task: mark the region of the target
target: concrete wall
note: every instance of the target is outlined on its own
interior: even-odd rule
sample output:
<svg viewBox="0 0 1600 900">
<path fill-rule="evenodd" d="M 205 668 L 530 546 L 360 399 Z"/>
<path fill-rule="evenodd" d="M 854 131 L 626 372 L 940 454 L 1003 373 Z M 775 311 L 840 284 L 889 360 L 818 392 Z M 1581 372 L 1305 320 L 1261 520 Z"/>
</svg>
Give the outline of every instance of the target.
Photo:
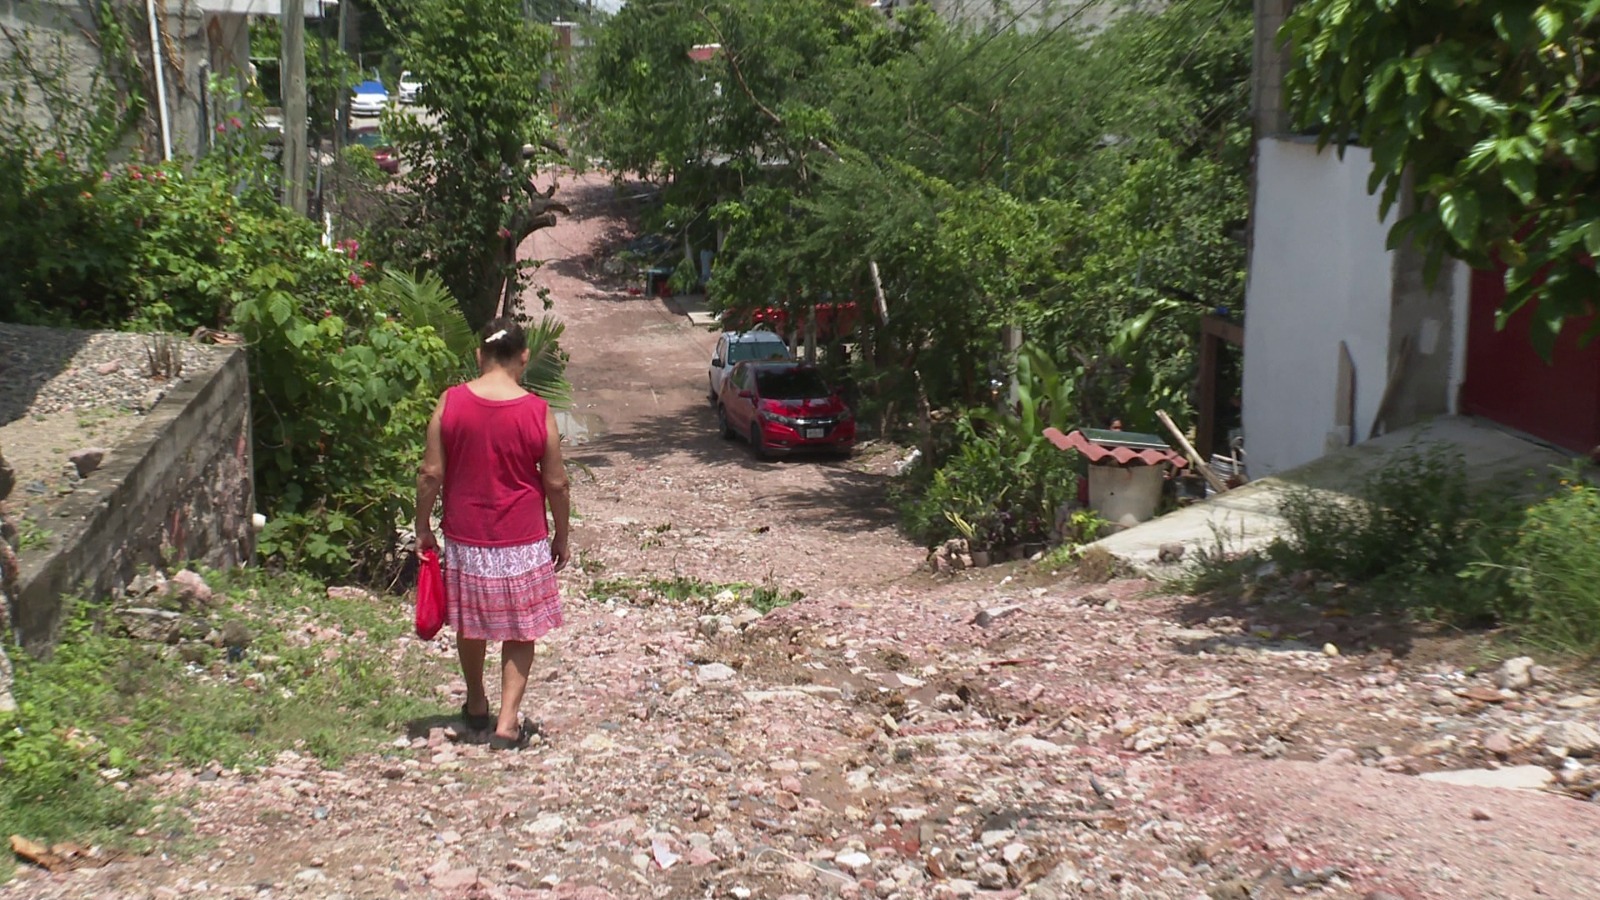
<svg viewBox="0 0 1600 900">
<path fill-rule="evenodd" d="M 1277 40 L 1277 34 L 1296 0 L 1254 0 L 1254 22 L 1252 104 L 1257 136 L 1280 134 L 1290 130 L 1290 119 L 1284 100 L 1283 82 L 1289 62 L 1288 49 Z"/>
<path fill-rule="evenodd" d="M 204 85 L 209 74 L 248 76 L 249 51 L 247 11 L 257 15 L 278 13 L 278 0 L 165 0 L 164 47 L 176 52 L 164 58 L 169 119 L 174 153 L 179 156 L 200 157 L 209 147 L 210 129 L 225 112 Z M 87 4 L 70 0 L 0 0 L 0 24 L 32 52 L 36 67 L 53 79 L 59 71 L 72 97 L 114 90 L 109 79 L 97 76 L 105 64 L 98 49 L 85 37 L 98 31 Z M 148 53 L 149 32 L 142 2 L 128 9 L 129 41 L 145 74 L 155 71 Z M 140 87 L 150 104 L 141 138 L 152 156 L 160 153 L 156 92 L 152 75 Z M 53 127 L 54 116 L 73 113 L 72 108 L 52 112 L 37 85 L 23 82 L 29 101 L 28 118 L 39 127 Z M 10 59 L 16 51 L 9 40 L 0 42 L 0 59 Z"/>
<path fill-rule="evenodd" d="M 1368 434 L 1387 380 L 1390 340 L 1393 255 L 1385 249 L 1387 226 L 1378 220 L 1378 199 L 1365 191 L 1371 158 L 1363 148 L 1351 147 L 1341 162 L 1331 150 L 1320 154 L 1310 139 L 1268 138 L 1257 143 L 1257 198 L 1253 216 L 1253 247 L 1247 288 L 1243 398 L 1246 441 L 1251 477 L 1260 477 L 1309 462 L 1344 440 L 1337 433 L 1340 341 L 1348 343 L 1356 369 L 1355 422 L 1359 438 Z"/>
<path fill-rule="evenodd" d="M 115 450 L 90 482 L 104 487 L 81 487 L 59 505 L 51 524 L 58 538 L 52 550 L 23 558 L 14 605 L 14 628 L 24 646 L 35 652 L 49 648 L 60 624 L 63 595 L 103 596 L 119 589 L 145 564 L 168 566 L 191 559 L 218 568 L 250 562 L 254 552 L 252 521 L 254 502 L 248 378 L 245 351 L 235 350 L 222 355 L 215 367 L 174 388 Z"/>
</svg>

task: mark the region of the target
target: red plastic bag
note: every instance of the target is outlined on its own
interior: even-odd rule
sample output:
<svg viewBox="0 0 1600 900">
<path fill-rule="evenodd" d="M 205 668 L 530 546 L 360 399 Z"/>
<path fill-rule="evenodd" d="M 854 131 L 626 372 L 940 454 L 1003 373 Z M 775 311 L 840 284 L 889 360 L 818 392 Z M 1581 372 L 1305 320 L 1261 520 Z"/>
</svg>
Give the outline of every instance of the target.
<svg viewBox="0 0 1600 900">
<path fill-rule="evenodd" d="M 446 616 L 446 603 L 442 571 L 437 553 L 432 549 L 421 551 L 418 577 L 415 622 L 416 633 L 424 640 L 430 640 L 440 631 Z"/>
</svg>

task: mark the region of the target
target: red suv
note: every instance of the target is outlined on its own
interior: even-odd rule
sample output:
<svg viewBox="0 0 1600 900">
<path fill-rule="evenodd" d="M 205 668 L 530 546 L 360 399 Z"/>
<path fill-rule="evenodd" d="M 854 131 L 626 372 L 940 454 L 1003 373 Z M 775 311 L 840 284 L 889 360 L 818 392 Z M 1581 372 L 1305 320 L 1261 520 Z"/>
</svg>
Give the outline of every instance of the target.
<svg viewBox="0 0 1600 900">
<path fill-rule="evenodd" d="M 815 367 L 789 361 L 749 361 L 738 363 L 723 384 L 718 398 L 717 413 L 724 438 L 745 437 L 758 455 L 764 457 L 796 450 L 831 450 L 848 454 L 855 444 L 856 430 L 853 413 Z"/>
</svg>

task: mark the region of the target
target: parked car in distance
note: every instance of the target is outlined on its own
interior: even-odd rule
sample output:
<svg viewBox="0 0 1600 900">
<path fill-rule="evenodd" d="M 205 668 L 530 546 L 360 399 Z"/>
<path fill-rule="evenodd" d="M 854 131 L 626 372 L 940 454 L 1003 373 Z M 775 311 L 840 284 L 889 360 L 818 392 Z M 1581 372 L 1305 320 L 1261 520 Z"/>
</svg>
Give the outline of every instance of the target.
<svg viewBox="0 0 1600 900">
<path fill-rule="evenodd" d="M 837 391 L 829 387 L 817 367 L 792 361 L 747 361 L 736 364 L 721 390 L 716 414 L 724 438 L 744 437 L 758 456 L 764 458 L 800 450 L 818 450 L 850 453 L 857 437 L 854 416 Z"/>
<path fill-rule="evenodd" d="M 378 129 L 373 127 L 360 127 L 349 130 L 349 144 L 362 146 L 369 150 L 378 166 L 384 172 L 393 175 L 399 173 L 399 160 L 395 153 L 392 145 Z"/>
<path fill-rule="evenodd" d="M 398 84 L 398 101 L 403 104 L 412 104 L 416 102 L 423 83 L 411 71 L 402 71 Z"/>
<path fill-rule="evenodd" d="M 708 369 L 708 398 L 713 405 L 717 403 L 724 383 L 734 367 L 740 362 L 751 360 L 792 360 L 792 355 L 786 342 L 777 334 L 770 331 L 758 330 L 745 332 L 727 331 L 720 335 Z"/>
<path fill-rule="evenodd" d="M 389 96 L 382 82 L 378 80 L 366 80 L 353 87 L 350 110 L 352 116 L 362 116 L 367 117 L 379 115 L 388 104 Z"/>
</svg>

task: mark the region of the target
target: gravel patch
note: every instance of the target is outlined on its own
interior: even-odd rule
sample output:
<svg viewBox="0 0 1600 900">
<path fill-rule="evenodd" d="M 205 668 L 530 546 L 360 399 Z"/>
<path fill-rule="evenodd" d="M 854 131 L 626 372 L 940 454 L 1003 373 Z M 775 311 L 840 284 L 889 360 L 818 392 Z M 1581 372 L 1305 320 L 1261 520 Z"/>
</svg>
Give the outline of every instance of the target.
<svg viewBox="0 0 1600 900">
<path fill-rule="evenodd" d="M 116 332 L 95 332 L 0 323 L 0 426 L 30 415 L 115 406 L 140 412 L 148 411 L 165 391 L 168 381 L 150 377 L 146 335 Z M 184 373 L 199 371 L 226 351 L 185 341 L 181 344 Z"/>
</svg>

